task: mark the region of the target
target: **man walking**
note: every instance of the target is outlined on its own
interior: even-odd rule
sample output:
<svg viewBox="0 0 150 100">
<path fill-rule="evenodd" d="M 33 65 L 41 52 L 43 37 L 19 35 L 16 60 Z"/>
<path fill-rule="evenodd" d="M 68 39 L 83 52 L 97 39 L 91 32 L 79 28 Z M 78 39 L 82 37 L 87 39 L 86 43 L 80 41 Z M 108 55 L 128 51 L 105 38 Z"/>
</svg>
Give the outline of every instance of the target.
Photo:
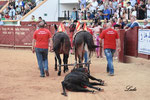
<svg viewBox="0 0 150 100">
<path fill-rule="evenodd" d="M 39 29 L 34 32 L 32 44 L 32 51 L 33 53 L 36 52 L 36 56 L 37 58 L 38 64 L 40 71 L 40 77 L 45 77 L 45 73 L 47 77 L 48 75 L 49 77 L 48 66 L 48 47 L 50 42 L 51 34 L 49 30 L 44 28 L 45 24 L 42 20 L 39 24 Z"/>
<path fill-rule="evenodd" d="M 110 27 L 112 27 L 112 24 L 110 23 L 107 24 L 107 29 L 103 31 L 102 32 L 99 36 L 100 38 L 100 45 L 102 41 L 103 38 L 104 40 L 104 52 L 106 56 L 107 60 L 107 71 L 111 77 L 112 76 L 114 75 L 113 59 L 113 54 L 115 53 L 116 49 L 116 40 L 118 43 L 118 53 L 120 50 L 120 41 L 119 36 L 117 32 L 118 31 L 116 31 Z"/>
</svg>

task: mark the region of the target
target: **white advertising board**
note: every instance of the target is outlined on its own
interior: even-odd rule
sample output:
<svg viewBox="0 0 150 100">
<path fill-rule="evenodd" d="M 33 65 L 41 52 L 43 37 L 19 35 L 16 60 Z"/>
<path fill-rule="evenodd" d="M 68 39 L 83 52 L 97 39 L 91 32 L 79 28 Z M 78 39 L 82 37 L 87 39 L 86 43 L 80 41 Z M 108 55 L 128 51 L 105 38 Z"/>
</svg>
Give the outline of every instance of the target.
<svg viewBox="0 0 150 100">
<path fill-rule="evenodd" d="M 150 29 L 139 29 L 138 36 L 138 53 L 149 55 L 150 55 Z"/>
</svg>

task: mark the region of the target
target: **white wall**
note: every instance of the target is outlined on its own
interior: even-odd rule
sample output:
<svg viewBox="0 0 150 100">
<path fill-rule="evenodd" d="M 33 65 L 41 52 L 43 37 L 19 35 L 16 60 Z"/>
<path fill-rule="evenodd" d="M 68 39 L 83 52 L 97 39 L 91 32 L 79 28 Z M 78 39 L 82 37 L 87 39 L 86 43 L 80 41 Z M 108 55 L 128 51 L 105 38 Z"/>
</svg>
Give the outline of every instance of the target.
<svg viewBox="0 0 150 100">
<path fill-rule="evenodd" d="M 60 3 L 78 3 L 78 0 L 60 0 Z"/>
<path fill-rule="evenodd" d="M 34 11 L 23 20 L 24 21 L 30 21 L 32 15 L 34 15 L 36 18 L 37 20 L 39 16 L 40 17 L 41 16 L 44 20 L 49 21 L 58 21 L 58 0 L 49 0 L 47 1 L 42 5 Z M 45 12 L 47 15 L 48 16 L 44 16 Z"/>
<path fill-rule="evenodd" d="M 79 6 L 76 2 L 75 4 L 61 4 L 60 7 L 60 12 L 58 13 L 60 13 L 59 17 L 64 17 L 64 12 L 62 12 L 66 10 L 67 12 L 69 9 L 71 15 L 71 11 L 73 11 L 74 6 L 75 8 L 79 8 Z M 68 15 L 66 11 L 67 17 Z"/>
</svg>

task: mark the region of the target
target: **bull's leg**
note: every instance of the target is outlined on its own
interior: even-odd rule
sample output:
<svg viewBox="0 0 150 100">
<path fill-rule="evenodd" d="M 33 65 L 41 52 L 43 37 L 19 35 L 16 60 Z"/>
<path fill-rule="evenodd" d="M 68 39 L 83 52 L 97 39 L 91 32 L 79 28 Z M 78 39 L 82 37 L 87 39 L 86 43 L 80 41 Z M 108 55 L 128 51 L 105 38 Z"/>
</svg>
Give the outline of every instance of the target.
<svg viewBox="0 0 150 100">
<path fill-rule="evenodd" d="M 104 81 L 100 79 L 98 79 L 90 75 L 87 76 L 92 80 L 95 80 L 101 83 L 98 83 L 103 86 L 104 86 Z"/>
<path fill-rule="evenodd" d="M 103 89 L 96 87 L 93 86 L 89 83 L 84 83 L 85 86 L 95 89 L 99 91 L 101 91 Z"/>
<path fill-rule="evenodd" d="M 67 94 L 65 88 L 64 82 L 63 80 L 62 85 L 63 93 L 61 93 L 62 95 L 67 96 Z"/>
<path fill-rule="evenodd" d="M 57 71 L 57 57 L 55 55 L 55 71 Z"/>
<path fill-rule="evenodd" d="M 97 83 L 95 82 L 90 82 L 91 85 L 99 85 L 104 86 L 104 82 Z"/>
<path fill-rule="evenodd" d="M 68 54 L 64 54 L 64 56 L 63 61 L 65 65 L 64 68 L 64 73 L 68 71 L 68 64 L 67 66 L 68 62 Z"/>
<path fill-rule="evenodd" d="M 72 90 L 70 91 L 81 92 L 90 92 L 94 93 L 96 91 L 87 89 L 75 84 L 71 84 Z"/>
<path fill-rule="evenodd" d="M 56 53 L 57 58 L 59 62 L 59 67 L 58 76 L 62 75 L 61 74 L 61 61 L 60 54 L 58 53 Z"/>
</svg>

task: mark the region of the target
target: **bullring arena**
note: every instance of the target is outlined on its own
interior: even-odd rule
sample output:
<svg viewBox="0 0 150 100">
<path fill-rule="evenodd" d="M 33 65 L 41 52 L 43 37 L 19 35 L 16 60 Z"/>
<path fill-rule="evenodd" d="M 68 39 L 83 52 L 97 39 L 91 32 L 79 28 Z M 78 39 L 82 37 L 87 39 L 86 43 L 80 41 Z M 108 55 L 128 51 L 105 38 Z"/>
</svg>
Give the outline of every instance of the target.
<svg viewBox="0 0 150 100">
<path fill-rule="evenodd" d="M 0 61 L 0 100 L 149 100 L 150 96 L 150 77 L 149 79 L 150 73 L 150 69 L 149 67 L 150 63 L 148 60 L 140 58 L 132 58 L 132 63 L 120 63 L 116 60 L 114 60 L 115 76 L 108 76 L 106 72 L 106 61 L 105 57 L 103 58 L 96 58 L 95 54 L 92 57 L 91 71 L 91 75 L 96 76 L 94 77 L 102 79 L 108 84 L 105 86 L 99 86 L 104 89 L 104 92 L 96 92 L 95 94 L 89 93 L 73 92 L 67 91 L 68 97 L 63 96 L 61 95 L 62 89 L 61 82 L 64 78 L 64 76 L 68 73 L 62 73 L 62 75 L 61 76 L 57 76 L 57 72 L 54 71 L 54 53 L 49 52 L 49 56 L 48 54 L 49 60 L 49 68 L 50 76 L 48 77 L 43 78 L 39 77 L 39 72 L 36 57 L 29 49 L 25 50 L 19 49 L 12 49 L 0 48 L 0 56 L 1 54 Z M 136 87 L 137 91 L 124 91 L 128 85 L 132 85 L 130 86 Z M 69 63 L 74 63 L 74 55 L 70 55 L 69 59 Z M 69 72 L 74 67 L 70 66 L 69 68 Z"/>
</svg>

